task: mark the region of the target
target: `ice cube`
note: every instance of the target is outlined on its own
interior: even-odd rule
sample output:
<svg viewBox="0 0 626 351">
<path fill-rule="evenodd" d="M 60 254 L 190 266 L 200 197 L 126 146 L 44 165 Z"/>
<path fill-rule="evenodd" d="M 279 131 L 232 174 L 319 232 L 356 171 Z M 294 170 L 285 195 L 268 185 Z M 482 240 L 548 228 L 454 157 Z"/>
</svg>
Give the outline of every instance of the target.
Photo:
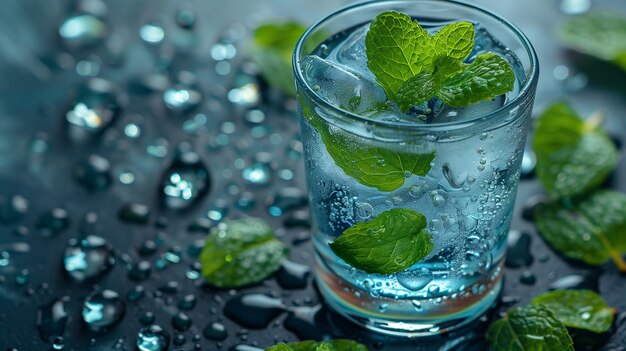
<svg viewBox="0 0 626 351">
<path fill-rule="evenodd" d="M 375 77 L 367 67 L 367 57 L 365 49 L 365 38 L 369 29 L 370 24 L 368 23 L 355 31 L 329 54 L 329 58 L 346 66 L 368 78 L 374 81 Z"/>
<path fill-rule="evenodd" d="M 384 90 L 375 82 L 364 77 L 359 73 L 353 71 L 347 67 L 331 61 L 323 59 L 315 55 L 310 55 L 301 60 L 301 64 L 302 70 L 305 77 L 310 86 L 316 91 L 318 95 L 330 103 L 334 106 L 356 113 L 364 113 L 371 110 L 377 106 L 385 103 L 387 99 Z"/>
<path fill-rule="evenodd" d="M 506 94 L 497 97 L 491 100 L 482 101 L 468 106 L 469 107 L 455 109 L 451 107 L 446 106 L 433 118 L 433 122 L 438 123 L 442 123 L 473 119 L 493 112 L 499 109 L 506 104 L 507 98 Z"/>
</svg>

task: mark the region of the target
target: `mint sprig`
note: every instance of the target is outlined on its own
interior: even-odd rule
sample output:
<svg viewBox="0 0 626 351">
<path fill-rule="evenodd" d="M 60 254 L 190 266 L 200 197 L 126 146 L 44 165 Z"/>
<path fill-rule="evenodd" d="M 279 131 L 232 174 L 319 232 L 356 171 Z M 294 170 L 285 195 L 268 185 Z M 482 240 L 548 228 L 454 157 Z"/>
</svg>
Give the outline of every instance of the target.
<svg viewBox="0 0 626 351">
<path fill-rule="evenodd" d="M 427 225 L 425 216 L 418 212 L 404 208 L 396 208 L 381 213 L 371 221 L 358 223 L 344 231 L 345 232 L 329 245 L 334 253 L 353 267 L 368 273 L 389 274 L 403 271 L 425 258 L 434 248 L 430 235 L 425 229 Z"/>
<path fill-rule="evenodd" d="M 366 37 L 366 51 L 369 69 L 375 75 L 378 82 L 384 89 L 389 99 L 395 101 L 404 112 L 435 97 L 452 107 L 464 107 L 480 101 L 492 99 L 514 89 L 515 75 L 509 63 L 498 55 L 491 53 L 478 55 L 474 61 L 469 64 L 463 63 L 474 49 L 475 33 L 472 23 L 460 22 L 447 25 L 432 36 L 407 14 L 391 11 L 378 15 L 371 25 Z"/>
<path fill-rule="evenodd" d="M 608 136 L 599 126 L 601 119 L 597 115 L 585 121 L 577 115 L 570 106 L 563 102 L 558 102 L 549 107 L 537 120 L 535 133 L 532 144 L 537 157 L 537 174 L 547 191 L 555 198 L 566 198 L 584 193 L 597 187 L 607 178 L 616 166 L 618 161 L 618 154 L 615 146 Z"/>
<path fill-rule="evenodd" d="M 290 343 L 286 344 L 283 342 L 265 349 L 267 351 L 368 351 L 368 348 L 364 345 L 348 339 L 338 339 L 319 342 L 310 340 Z"/>
<path fill-rule="evenodd" d="M 223 288 L 231 288 L 243 286 L 259 282 L 278 270 L 282 262 L 287 256 L 287 247 L 276 239 L 270 226 L 264 220 L 256 218 L 224 221 L 211 230 L 201 254 L 200 261 L 202 265 L 202 274 L 207 282 L 215 286 Z"/>
</svg>

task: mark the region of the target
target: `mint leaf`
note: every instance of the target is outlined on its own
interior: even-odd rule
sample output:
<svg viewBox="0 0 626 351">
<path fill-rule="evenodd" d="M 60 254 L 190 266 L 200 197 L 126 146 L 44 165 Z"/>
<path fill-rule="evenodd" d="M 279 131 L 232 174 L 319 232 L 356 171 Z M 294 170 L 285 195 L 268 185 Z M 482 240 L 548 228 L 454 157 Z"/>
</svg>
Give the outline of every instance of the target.
<svg viewBox="0 0 626 351">
<path fill-rule="evenodd" d="M 390 11 L 378 15 L 371 23 L 370 28 L 366 36 L 366 54 L 368 58 L 368 67 L 375 76 L 379 84 L 383 87 L 389 98 L 393 98 L 404 82 L 408 79 L 419 73 L 431 63 L 431 46 L 429 34 L 416 22 L 411 19 L 408 15 L 394 11 Z"/>
<path fill-rule="evenodd" d="M 506 316 L 491 324 L 487 333 L 487 338 L 493 351 L 540 351 L 544 350 L 555 351 L 574 351 L 573 342 L 566 328 L 555 316 L 549 309 L 541 305 L 531 305 L 521 308 L 517 308 L 509 311 Z"/>
<path fill-rule="evenodd" d="M 345 339 L 338 339 L 336 340 L 318 342 L 314 341 L 307 340 L 309 341 L 294 342 L 286 344 L 280 344 L 266 349 L 266 351 L 368 351 L 367 347 L 354 341 Z M 276 349 L 280 345 L 285 345 L 289 349 Z"/>
<path fill-rule="evenodd" d="M 277 345 L 267 348 L 266 351 L 293 351 L 295 350 L 287 345 L 288 344 L 282 343 L 277 344 Z"/>
<path fill-rule="evenodd" d="M 416 105 L 419 105 L 430 100 L 437 86 L 437 83 L 433 74 L 429 72 L 423 72 L 408 79 L 400 88 L 396 96 L 396 102 L 402 111 L 405 111 Z"/>
<path fill-rule="evenodd" d="M 615 146 L 603 130 L 597 127 L 597 122 L 594 118 L 584 122 L 565 102 L 558 102 L 547 109 L 537 120 L 535 133 L 532 145 L 537 157 L 537 174 L 547 191 L 555 198 L 562 198 L 571 197 L 589 191 L 602 183 L 617 165 L 618 159 L 618 154 Z"/>
<path fill-rule="evenodd" d="M 403 271 L 425 258 L 434 248 L 430 235 L 425 229 L 427 225 L 425 215 L 405 208 L 396 208 L 381 213 L 371 221 L 358 223 L 348 229 L 333 242 L 328 245 L 335 254 L 353 267 L 369 273 L 389 274 Z"/>
<path fill-rule="evenodd" d="M 568 206 L 557 202 L 543 205 L 538 207 L 535 214 L 538 228 L 541 235 L 550 245 L 564 256 L 584 262 L 591 265 L 602 265 L 611 258 L 621 271 L 626 272 L 626 264 L 621 256 L 626 250 L 626 198 L 624 194 L 611 191 L 598 191 L 585 198 L 579 199 Z"/>
<path fill-rule="evenodd" d="M 328 153 L 345 174 L 353 178 L 362 184 L 383 191 L 394 191 L 403 185 L 407 177 L 407 173 L 422 176 L 426 175 L 431 167 L 431 163 L 435 156 L 435 152 L 425 153 L 414 153 L 394 151 L 379 147 L 369 147 L 364 145 L 364 140 L 357 140 L 346 133 L 336 132 L 331 132 L 328 123 L 315 113 L 306 102 L 301 100 L 300 104 L 304 118 L 318 131 Z"/>
<path fill-rule="evenodd" d="M 548 292 L 538 296 L 532 300 L 531 304 L 544 306 L 554 313 L 556 318 L 567 327 L 578 329 L 588 330 L 597 333 L 603 333 L 608 331 L 612 325 L 615 313 L 615 309 L 608 306 L 602 297 L 598 294 L 589 290 L 556 290 L 558 291 Z"/>
<path fill-rule="evenodd" d="M 435 94 L 438 97 L 446 104 L 453 107 L 465 107 L 469 105 L 480 101 L 492 99 L 509 91 L 513 88 L 515 80 L 515 75 L 507 61 L 495 54 L 479 54 L 473 63 L 466 66 L 461 73 L 445 81 Z"/>
<path fill-rule="evenodd" d="M 573 17 L 562 25 L 559 32 L 559 38 L 564 45 L 572 49 L 591 56 L 607 61 L 611 62 L 626 70 L 626 27 L 626 18 L 623 14 L 611 13 L 591 13 L 585 15 Z"/>
<path fill-rule="evenodd" d="M 434 49 L 437 57 L 441 56 L 450 58 L 462 63 L 467 58 L 474 48 L 475 32 L 473 24 L 468 22 L 458 22 L 446 26 L 437 32 L 433 38 L 434 40 Z"/>
<path fill-rule="evenodd" d="M 264 220 L 255 218 L 237 220 L 225 221 L 213 228 L 208 237 L 200 258 L 202 266 L 202 274 L 207 282 L 218 287 L 229 288 L 247 285 L 261 281 L 279 269 L 282 261 L 287 257 L 287 247 L 274 237 L 271 227 Z"/>
</svg>

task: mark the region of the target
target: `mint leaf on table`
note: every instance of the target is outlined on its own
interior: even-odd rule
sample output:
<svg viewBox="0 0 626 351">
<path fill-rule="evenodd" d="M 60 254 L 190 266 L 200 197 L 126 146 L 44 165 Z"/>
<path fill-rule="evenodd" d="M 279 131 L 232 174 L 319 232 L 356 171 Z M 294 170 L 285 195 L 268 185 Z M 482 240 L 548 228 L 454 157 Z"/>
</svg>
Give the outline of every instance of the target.
<svg viewBox="0 0 626 351">
<path fill-rule="evenodd" d="M 406 208 L 396 208 L 381 213 L 371 221 L 358 223 L 344 231 L 345 232 L 329 245 L 333 252 L 351 266 L 368 273 L 389 274 L 403 271 L 425 258 L 434 248 L 430 235 L 425 229 L 427 225 L 425 215 Z"/>
<path fill-rule="evenodd" d="M 328 153 L 345 174 L 353 178 L 360 183 L 369 187 L 374 187 L 381 191 L 392 191 L 402 187 L 407 177 L 407 173 L 422 176 L 426 175 L 431 167 L 431 163 L 435 156 L 434 152 L 413 153 L 396 151 L 383 148 L 366 146 L 362 140 L 355 140 L 347 135 L 339 132 L 331 132 L 328 123 L 319 116 L 315 112 L 305 101 L 300 101 L 303 115 L 308 122 L 318 131 Z"/>
<path fill-rule="evenodd" d="M 607 61 L 611 62 L 626 70 L 626 15 L 614 13 L 590 13 L 585 15 L 574 17 L 563 24 L 559 31 L 559 38 L 564 45 L 572 49 L 591 56 Z"/>
<path fill-rule="evenodd" d="M 542 205 L 537 208 L 535 215 L 540 234 L 550 245 L 564 256 L 584 262 L 591 265 L 601 265 L 611 259 L 621 271 L 626 272 L 626 264 L 621 255 L 626 252 L 626 195 L 617 192 L 602 190 L 593 193 L 584 198 L 578 199 L 567 205 L 558 202 Z"/>
<path fill-rule="evenodd" d="M 480 101 L 492 99 L 513 89 L 515 81 L 515 74 L 507 61 L 493 53 L 482 54 L 469 64 L 464 63 L 474 48 L 475 34 L 473 24 L 466 22 L 460 22 L 447 25 L 432 36 L 415 21 L 405 14 L 392 11 L 380 14 L 372 23 L 366 37 L 366 51 L 369 69 L 374 73 L 379 84 L 384 88 L 388 98 L 395 101 L 404 112 L 435 97 L 452 107 L 464 107 Z"/>
<path fill-rule="evenodd" d="M 618 154 L 615 146 L 606 133 L 597 126 L 598 121 L 594 117 L 585 122 L 565 102 L 558 102 L 551 106 L 537 119 L 535 133 L 532 144 L 537 157 L 537 174 L 547 191 L 555 198 L 568 198 L 586 192 L 598 186 L 606 179 L 616 166 L 618 161 Z"/>
<path fill-rule="evenodd" d="M 546 350 L 553 351 L 574 351 L 573 342 L 566 328 L 555 316 L 549 309 L 541 305 L 531 305 L 524 307 L 510 310 L 504 317 L 492 323 L 487 332 L 486 336 L 491 346 L 492 351 L 523 351 L 527 350 L 538 351 Z"/>
<path fill-rule="evenodd" d="M 282 262 L 287 256 L 287 247 L 276 239 L 270 226 L 264 220 L 255 218 L 232 220 L 222 222 L 212 229 L 208 237 L 200 258 L 202 266 L 202 274 L 207 282 L 218 287 L 229 288 L 244 286 L 261 281 L 279 269 Z"/>
<path fill-rule="evenodd" d="M 335 340 L 332 340 L 319 342 L 310 340 L 297 342 L 288 343 L 286 345 L 282 343 L 266 349 L 266 351 L 368 351 L 367 347 L 352 340 L 342 339 Z M 276 348 L 279 346 L 284 348 Z"/>
<path fill-rule="evenodd" d="M 586 330 L 597 333 L 603 333 L 608 331 L 612 325 L 615 313 L 615 309 L 608 306 L 602 297 L 598 294 L 589 290 L 558 290 L 556 291 L 548 292 L 538 296 L 530 303 L 534 305 L 542 305 L 549 309 L 554 314 L 557 319 L 567 327 Z"/>
</svg>

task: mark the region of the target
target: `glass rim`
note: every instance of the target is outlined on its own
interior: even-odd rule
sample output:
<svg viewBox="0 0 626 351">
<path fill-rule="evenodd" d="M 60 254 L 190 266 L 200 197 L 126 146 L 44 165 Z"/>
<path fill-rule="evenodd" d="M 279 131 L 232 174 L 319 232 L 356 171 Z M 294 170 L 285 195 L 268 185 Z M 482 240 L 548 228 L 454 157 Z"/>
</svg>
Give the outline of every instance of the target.
<svg viewBox="0 0 626 351">
<path fill-rule="evenodd" d="M 371 119 L 333 105 L 321 97 L 314 91 L 305 78 L 302 72 L 300 63 L 301 53 L 306 42 L 314 31 L 329 21 L 349 11 L 371 5 L 424 3 L 441 4 L 440 0 L 367 0 L 349 5 L 341 8 L 311 25 L 299 39 L 292 56 L 292 65 L 296 83 L 304 87 L 307 93 L 317 105 L 354 121 L 388 129 L 397 129 L 401 127 L 405 132 L 448 131 L 468 128 L 484 122 L 489 122 L 505 113 L 509 113 L 520 105 L 520 101 L 526 101 L 533 92 L 539 76 L 538 59 L 533 46 L 524 33 L 515 25 L 505 18 L 481 6 L 465 2 L 461 0 L 446 0 L 445 3 L 467 8 L 479 12 L 496 20 L 513 33 L 522 45 L 530 61 L 530 70 L 526 76 L 527 78 L 521 87 L 519 92 L 515 98 L 496 110 L 470 119 L 440 123 L 416 124 Z"/>
</svg>

